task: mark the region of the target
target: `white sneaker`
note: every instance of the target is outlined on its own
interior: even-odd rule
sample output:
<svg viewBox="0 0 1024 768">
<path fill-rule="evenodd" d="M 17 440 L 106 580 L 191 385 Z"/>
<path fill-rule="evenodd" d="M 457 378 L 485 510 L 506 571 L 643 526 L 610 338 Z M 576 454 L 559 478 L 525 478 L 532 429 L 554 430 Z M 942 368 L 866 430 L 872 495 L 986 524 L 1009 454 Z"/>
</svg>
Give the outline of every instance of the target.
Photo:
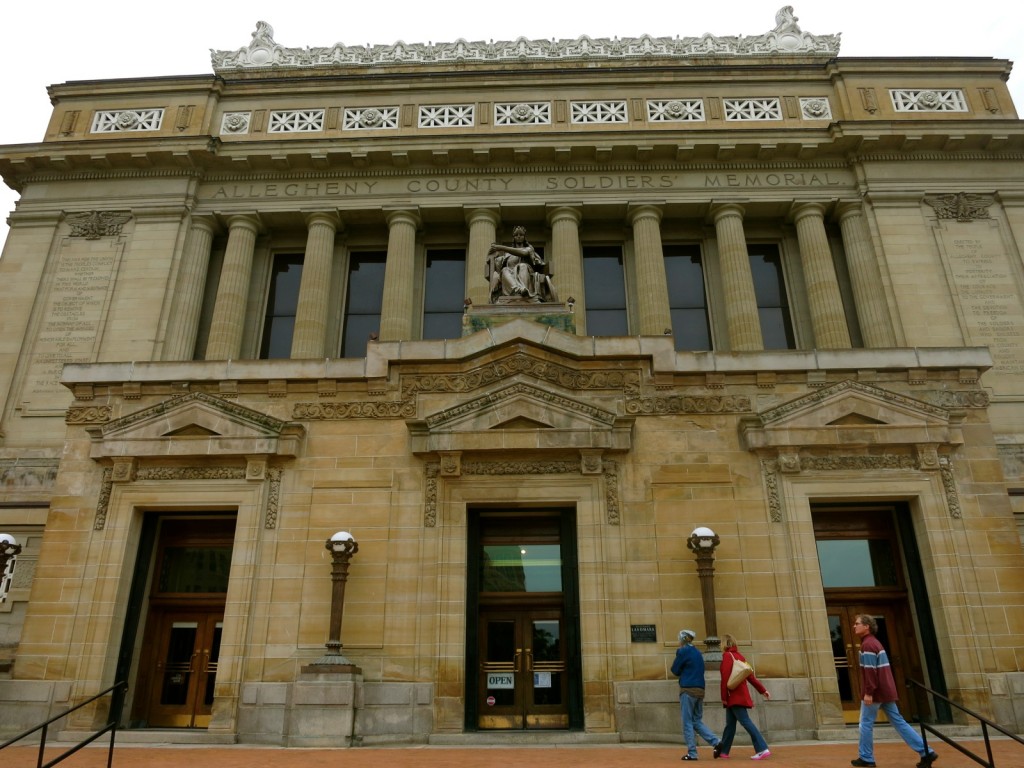
<svg viewBox="0 0 1024 768">
<path fill-rule="evenodd" d="M 750 758 L 753 760 L 760 760 L 767 759 L 771 754 L 770 750 L 766 749 L 767 750 L 757 753 Z"/>
</svg>

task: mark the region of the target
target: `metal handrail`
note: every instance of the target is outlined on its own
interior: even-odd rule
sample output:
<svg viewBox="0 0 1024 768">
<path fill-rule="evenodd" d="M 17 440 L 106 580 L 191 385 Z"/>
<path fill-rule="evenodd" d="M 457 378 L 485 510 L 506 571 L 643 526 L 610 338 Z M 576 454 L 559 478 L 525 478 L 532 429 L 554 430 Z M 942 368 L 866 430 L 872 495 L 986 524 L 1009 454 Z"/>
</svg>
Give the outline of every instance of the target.
<svg viewBox="0 0 1024 768">
<path fill-rule="evenodd" d="M 0 745 L 0 750 L 12 745 L 36 732 L 41 731 L 37 763 L 37 768 L 50 768 L 81 749 L 109 731 L 111 735 L 107 761 L 107 768 L 111 768 L 117 724 L 120 718 L 118 702 L 124 700 L 124 695 L 127 691 L 127 682 L 121 681 L 75 706 L 12 738 Z M 121 698 L 112 697 L 112 705 L 109 720 L 105 726 L 85 739 L 50 761 L 45 763 L 43 762 L 48 726 L 52 723 L 112 692 L 121 690 Z"/>
<path fill-rule="evenodd" d="M 981 715 L 961 705 L 915 680 L 907 678 L 906 682 L 908 689 L 915 686 L 937 698 L 942 700 L 980 722 L 987 756 L 986 760 L 977 755 L 934 727 L 923 722 L 920 716 L 916 718 L 920 727 L 925 753 L 928 754 L 927 733 L 931 733 L 980 765 L 986 768 L 995 768 L 995 760 L 992 752 L 988 729 L 992 728 L 1024 746 L 1024 740 L 1015 734 Z"/>
</svg>

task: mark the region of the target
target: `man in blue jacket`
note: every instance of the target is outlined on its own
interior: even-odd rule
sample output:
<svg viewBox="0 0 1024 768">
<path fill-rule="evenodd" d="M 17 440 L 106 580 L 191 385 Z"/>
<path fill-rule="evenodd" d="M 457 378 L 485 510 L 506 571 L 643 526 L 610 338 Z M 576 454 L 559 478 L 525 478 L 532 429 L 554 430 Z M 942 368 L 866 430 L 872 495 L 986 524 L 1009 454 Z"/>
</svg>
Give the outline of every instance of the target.
<svg viewBox="0 0 1024 768">
<path fill-rule="evenodd" d="M 680 759 L 690 761 L 698 759 L 696 734 L 698 734 L 713 747 L 719 743 L 719 739 L 702 721 L 705 686 L 705 667 L 703 654 L 691 644 L 696 635 L 692 630 L 684 629 L 679 632 L 679 645 L 671 668 L 672 674 L 678 677 L 680 689 L 680 704 L 683 735 L 689 751 Z"/>
</svg>

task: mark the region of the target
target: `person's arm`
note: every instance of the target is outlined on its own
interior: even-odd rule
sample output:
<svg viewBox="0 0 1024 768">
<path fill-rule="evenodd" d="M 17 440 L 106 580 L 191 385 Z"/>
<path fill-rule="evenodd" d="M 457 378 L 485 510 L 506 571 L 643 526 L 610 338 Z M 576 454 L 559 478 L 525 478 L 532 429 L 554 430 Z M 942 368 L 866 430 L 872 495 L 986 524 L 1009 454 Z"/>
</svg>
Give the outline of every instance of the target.
<svg viewBox="0 0 1024 768">
<path fill-rule="evenodd" d="M 732 669 L 734 661 L 734 656 L 726 651 L 723 655 L 720 670 L 721 674 L 720 687 L 720 693 L 723 707 L 728 707 L 728 697 L 730 692 L 727 685 Z"/>
</svg>

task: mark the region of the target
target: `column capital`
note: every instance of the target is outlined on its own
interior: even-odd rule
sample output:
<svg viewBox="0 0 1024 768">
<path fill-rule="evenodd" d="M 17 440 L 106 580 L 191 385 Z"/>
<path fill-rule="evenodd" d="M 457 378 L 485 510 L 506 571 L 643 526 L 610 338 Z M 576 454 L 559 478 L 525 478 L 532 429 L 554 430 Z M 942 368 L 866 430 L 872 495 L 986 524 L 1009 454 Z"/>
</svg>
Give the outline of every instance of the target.
<svg viewBox="0 0 1024 768">
<path fill-rule="evenodd" d="M 472 225 L 479 222 L 486 222 L 492 224 L 496 229 L 501 223 L 500 207 L 486 207 L 464 206 L 465 218 L 468 225 Z"/>
<path fill-rule="evenodd" d="M 814 217 L 823 220 L 826 208 L 825 204 L 818 202 L 795 202 L 792 208 L 793 221 L 796 222 L 808 217 Z"/>
<path fill-rule="evenodd" d="M 627 211 L 627 219 L 632 226 L 639 220 L 647 218 L 652 218 L 659 224 L 663 217 L 663 203 L 653 203 L 629 204 Z"/>
<path fill-rule="evenodd" d="M 388 226 L 392 226 L 397 223 L 406 223 L 418 228 L 421 224 L 421 219 L 418 208 L 414 207 L 412 208 L 384 208 L 383 210 Z"/>
<path fill-rule="evenodd" d="M 582 203 L 566 205 L 565 204 L 555 205 L 549 205 L 547 211 L 547 217 L 549 225 L 553 224 L 560 221 L 570 220 L 574 223 L 579 224 L 582 219 Z"/>
<path fill-rule="evenodd" d="M 745 214 L 745 208 L 741 203 L 713 203 L 710 209 L 711 218 L 715 223 L 727 217 L 738 217 L 742 219 Z"/>
<path fill-rule="evenodd" d="M 334 211 L 313 211 L 302 213 L 308 230 L 317 224 L 323 224 L 337 231 L 343 227 L 340 216 Z"/>
<path fill-rule="evenodd" d="M 840 222 L 857 216 L 864 217 L 864 209 L 861 201 L 841 201 L 838 202 L 836 209 L 836 217 Z"/>
<path fill-rule="evenodd" d="M 263 228 L 258 213 L 240 213 L 238 214 L 231 214 L 226 217 L 226 223 L 229 230 L 246 229 L 255 234 L 259 234 Z"/>
<path fill-rule="evenodd" d="M 212 235 L 217 233 L 220 229 L 216 220 L 213 216 L 205 215 L 193 215 L 190 219 L 190 227 L 194 229 L 201 229 Z"/>
</svg>

